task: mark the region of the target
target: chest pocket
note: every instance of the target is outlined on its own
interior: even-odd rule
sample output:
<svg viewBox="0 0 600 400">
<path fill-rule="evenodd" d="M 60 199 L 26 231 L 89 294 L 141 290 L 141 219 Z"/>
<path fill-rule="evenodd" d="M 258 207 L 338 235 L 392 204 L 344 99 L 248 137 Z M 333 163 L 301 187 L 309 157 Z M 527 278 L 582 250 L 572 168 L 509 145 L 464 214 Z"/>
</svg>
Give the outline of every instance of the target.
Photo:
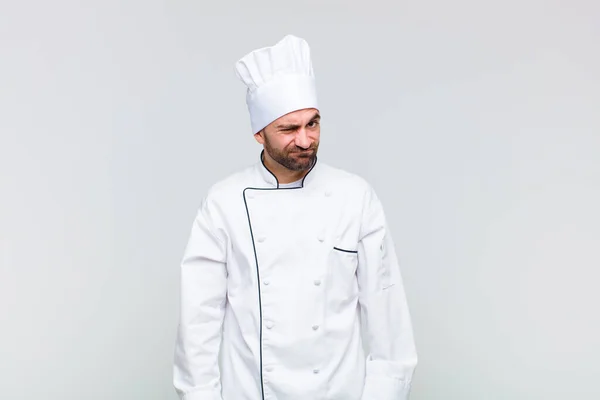
<svg viewBox="0 0 600 400">
<path fill-rule="evenodd" d="M 332 292 L 339 294 L 341 299 L 348 299 L 354 297 L 358 292 L 358 287 L 356 277 L 356 273 L 358 265 L 358 254 L 356 249 L 349 246 L 338 245 L 331 248 L 329 260 L 330 276 Z"/>
<path fill-rule="evenodd" d="M 357 251 L 355 250 L 351 250 L 336 246 L 333 247 L 334 250 L 349 254 L 357 254 Z"/>
</svg>

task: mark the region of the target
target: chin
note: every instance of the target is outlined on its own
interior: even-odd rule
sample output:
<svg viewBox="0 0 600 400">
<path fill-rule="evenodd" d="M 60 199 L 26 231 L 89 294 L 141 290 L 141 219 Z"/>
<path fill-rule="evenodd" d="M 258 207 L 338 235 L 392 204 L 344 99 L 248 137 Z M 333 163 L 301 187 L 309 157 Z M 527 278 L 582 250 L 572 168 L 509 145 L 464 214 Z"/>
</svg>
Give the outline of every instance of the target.
<svg viewBox="0 0 600 400">
<path fill-rule="evenodd" d="M 314 160 L 314 157 L 309 157 L 311 158 L 307 158 L 305 161 L 298 163 L 299 170 L 305 170 L 309 169 L 312 165 Z"/>
</svg>

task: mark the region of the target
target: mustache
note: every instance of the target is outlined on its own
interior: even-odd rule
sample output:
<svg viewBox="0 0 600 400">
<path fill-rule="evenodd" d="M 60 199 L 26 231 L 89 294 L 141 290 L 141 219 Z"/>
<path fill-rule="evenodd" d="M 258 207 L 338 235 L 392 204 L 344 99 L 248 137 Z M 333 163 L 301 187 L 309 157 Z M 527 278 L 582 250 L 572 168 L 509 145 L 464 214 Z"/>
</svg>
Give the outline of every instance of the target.
<svg viewBox="0 0 600 400">
<path fill-rule="evenodd" d="M 292 150 L 288 152 L 292 154 L 295 153 L 303 153 L 311 151 L 316 152 L 318 148 L 318 145 L 311 145 L 309 148 L 305 149 L 296 147 L 295 150 Z"/>
</svg>

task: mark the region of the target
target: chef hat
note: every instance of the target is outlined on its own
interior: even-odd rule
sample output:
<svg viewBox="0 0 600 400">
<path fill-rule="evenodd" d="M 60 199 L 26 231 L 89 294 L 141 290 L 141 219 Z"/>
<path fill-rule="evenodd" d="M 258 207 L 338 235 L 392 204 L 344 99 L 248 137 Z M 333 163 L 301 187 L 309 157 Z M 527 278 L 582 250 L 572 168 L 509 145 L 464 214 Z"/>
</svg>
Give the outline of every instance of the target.
<svg viewBox="0 0 600 400">
<path fill-rule="evenodd" d="M 237 62 L 236 67 L 237 76 L 242 80 L 247 87 L 246 101 L 250 116 L 252 131 L 256 133 L 281 116 L 294 111 L 307 108 L 317 108 L 317 100 L 315 82 L 308 43 L 302 39 L 288 34 L 274 46 L 262 48 L 252 51 Z"/>
</svg>

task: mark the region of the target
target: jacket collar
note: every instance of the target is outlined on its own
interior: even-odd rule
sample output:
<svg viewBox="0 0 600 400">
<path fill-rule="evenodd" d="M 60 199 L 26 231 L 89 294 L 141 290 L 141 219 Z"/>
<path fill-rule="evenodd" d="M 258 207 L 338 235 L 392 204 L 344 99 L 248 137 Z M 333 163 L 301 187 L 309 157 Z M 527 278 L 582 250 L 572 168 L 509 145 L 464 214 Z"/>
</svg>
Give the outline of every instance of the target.
<svg viewBox="0 0 600 400">
<path fill-rule="evenodd" d="M 263 156 L 264 150 L 262 150 L 260 154 L 259 161 L 257 164 L 257 168 L 260 176 L 265 183 L 271 188 L 279 188 L 279 183 L 276 177 L 265 165 L 263 160 Z M 312 166 L 308 172 L 303 178 L 301 187 L 308 185 L 314 178 L 316 174 L 318 165 L 318 157 L 315 157 L 315 160 Z"/>
</svg>

